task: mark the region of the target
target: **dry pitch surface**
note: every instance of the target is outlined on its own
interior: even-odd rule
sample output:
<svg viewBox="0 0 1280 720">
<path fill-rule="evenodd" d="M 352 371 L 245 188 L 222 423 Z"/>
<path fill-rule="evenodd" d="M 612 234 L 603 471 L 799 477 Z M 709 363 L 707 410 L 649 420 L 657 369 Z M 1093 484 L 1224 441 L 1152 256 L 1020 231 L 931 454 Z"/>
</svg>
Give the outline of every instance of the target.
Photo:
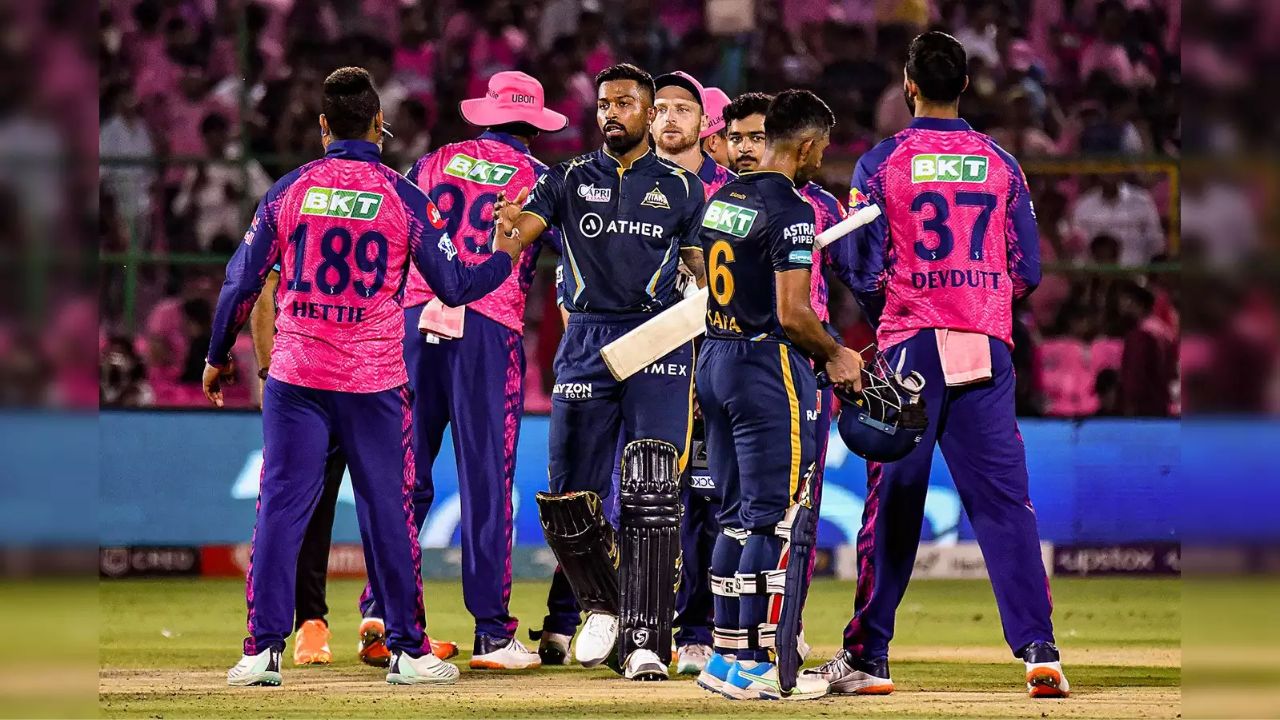
<svg viewBox="0 0 1280 720">
<path fill-rule="evenodd" d="M 606 670 L 587 671 L 570 666 L 517 674 L 465 669 L 471 628 L 456 583 L 432 582 L 427 585 L 428 612 L 433 636 L 461 641 L 463 676 L 457 685 L 445 688 L 402 688 L 386 686 L 379 671 L 359 665 L 354 659 L 357 583 L 336 581 L 329 586 L 335 663 L 329 667 L 285 668 L 283 688 L 228 688 L 223 673 L 238 657 L 244 614 L 241 582 L 203 580 L 102 582 L 99 710 L 111 717 L 413 717 L 417 718 L 632 717 L 850 716 L 925 717 L 1174 718 L 1181 712 L 1180 606 L 1177 580 L 1060 580 L 1054 583 L 1057 628 L 1074 694 L 1066 701 L 1030 701 L 1019 687 L 1021 667 L 1000 644 L 1000 628 L 991 591 L 984 581 L 920 581 L 910 588 L 900 615 L 892 660 L 897 693 L 881 698 L 837 697 L 802 703 L 735 703 L 702 691 L 688 678 L 657 684 L 627 683 Z M 852 584 L 827 580 L 815 583 L 805 617 L 817 662 L 834 652 L 851 603 Z M 539 625 L 544 583 L 517 583 L 511 601 L 523 627 Z"/>
</svg>

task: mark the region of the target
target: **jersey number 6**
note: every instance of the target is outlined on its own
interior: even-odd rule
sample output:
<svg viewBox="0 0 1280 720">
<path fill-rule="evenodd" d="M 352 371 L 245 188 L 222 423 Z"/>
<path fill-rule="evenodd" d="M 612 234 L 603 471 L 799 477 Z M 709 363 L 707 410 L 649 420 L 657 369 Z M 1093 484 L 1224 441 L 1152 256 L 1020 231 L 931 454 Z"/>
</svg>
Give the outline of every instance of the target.
<svg viewBox="0 0 1280 720">
<path fill-rule="evenodd" d="M 946 197 L 939 192 L 925 191 L 916 196 L 911 206 L 912 213 L 920 213 L 926 205 L 933 207 L 933 217 L 922 220 L 922 228 L 938 237 L 935 247 L 930 247 L 922 240 L 915 241 L 914 248 L 916 255 L 923 260 L 936 261 L 945 259 L 952 251 L 954 244 L 953 234 L 947 222 L 950 217 L 951 209 Z M 996 196 L 990 193 L 961 191 L 955 193 L 955 205 L 963 207 L 977 207 L 982 209 L 972 225 L 969 247 L 969 258 L 980 262 L 984 256 L 983 244 L 991 213 L 996 207 Z"/>
<path fill-rule="evenodd" d="M 734 262 L 735 256 L 733 248 L 729 242 L 720 240 L 714 243 L 711 249 L 708 266 L 709 288 L 713 297 L 720 306 L 728 306 L 734 294 L 734 279 L 732 273 L 726 264 Z"/>
</svg>

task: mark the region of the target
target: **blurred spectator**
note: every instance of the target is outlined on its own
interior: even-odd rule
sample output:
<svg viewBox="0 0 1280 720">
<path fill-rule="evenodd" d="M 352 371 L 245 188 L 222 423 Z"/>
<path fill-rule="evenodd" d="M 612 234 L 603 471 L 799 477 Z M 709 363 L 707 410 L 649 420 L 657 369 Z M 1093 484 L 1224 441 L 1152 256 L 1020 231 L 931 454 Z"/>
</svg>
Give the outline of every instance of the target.
<svg viewBox="0 0 1280 720">
<path fill-rule="evenodd" d="M 1088 78 L 1096 72 L 1104 73 L 1121 86 L 1129 88 L 1154 84 L 1154 77 L 1146 65 L 1147 58 L 1141 53 L 1147 47 L 1138 47 L 1131 51 L 1127 44 L 1137 40 L 1127 33 L 1129 17 L 1128 11 L 1120 0 L 1104 0 L 1097 4 L 1095 11 L 1097 35 L 1085 44 L 1079 60 L 1079 75 L 1082 80 Z"/>
<path fill-rule="evenodd" d="M 1052 156 L 1058 154 L 1057 145 L 1042 128 L 1040 120 L 1035 115 L 1030 95 L 1024 88 L 1018 87 L 1006 94 L 1004 101 L 1004 120 L 1002 125 L 991 130 L 990 134 L 1003 148 L 1017 158 Z"/>
<path fill-rule="evenodd" d="M 103 118 L 99 137 L 100 154 L 116 159 L 147 161 L 155 155 L 150 132 L 142 118 L 131 88 L 119 85 L 104 92 Z M 102 186 L 112 195 L 121 216 L 132 222 L 149 217 L 151 185 L 154 180 L 154 170 L 147 164 L 141 162 L 133 165 L 105 165 L 100 172 Z M 143 223 L 135 229 L 145 236 Z"/>
<path fill-rule="evenodd" d="M 1119 295 L 1119 312 L 1128 327 L 1124 340 L 1120 388 L 1120 407 L 1125 416 L 1169 416 L 1173 397 L 1173 388 L 1177 381 L 1178 337 L 1172 329 L 1154 314 L 1155 296 L 1148 290 L 1134 282 L 1123 286 Z"/>
<path fill-rule="evenodd" d="M 205 155 L 210 159 L 187 169 L 173 203 L 173 211 L 193 233 L 196 248 L 208 253 L 219 240 L 224 253 L 233 250 L 244 230 L 240 205 L 245 202 L 256 202 L 273 184 L 256 160 L 250 159 L 242 165 L 235 162 L 240 156 L 238 145 L 231 142 L 229 122 L 222 115 L 214 113 L 205 117 L 200 126 Z"/>
<path fill-rule="evenodd" d="M 1242 190 L 1233 183 L 1220 179 L 1209 180 L 1199 171 L 1185 174 L 1181 190 L 1180 220 L 1184 244 L 1203 244 L 1196 250 L 1203 250 L 1204 259 L 1217 268 L 1235 267 L 1259 248 L 1257 213 Z"/>
<path fill-rule="evenodd" d="M 1097 184 L 1079 197 L 1071 213 L 1071 225 L 1080 236 L 1090 238 L 1106 233 L 1112 235 L 1120 244 L 1120 264 L 1128 266 L 1146 265 L 1157 254 L 1165 250 L 1166 245 L 1163 231 L 1155 204 L 1149 191 L 1137 184 L 1122 181 L 1113 174 L 1097 175 Z"/>
<path fill-rule="evenodd" d="M 109 340 L 107 345 L 101 352 L 101 377 L 99 402 L 102 407 L 140 407 L 152 405 L 156 399 L 146 379 L 146 370 L 145 365 L 128 338 L 123 336 L 114 336 Z"/>
</svg>

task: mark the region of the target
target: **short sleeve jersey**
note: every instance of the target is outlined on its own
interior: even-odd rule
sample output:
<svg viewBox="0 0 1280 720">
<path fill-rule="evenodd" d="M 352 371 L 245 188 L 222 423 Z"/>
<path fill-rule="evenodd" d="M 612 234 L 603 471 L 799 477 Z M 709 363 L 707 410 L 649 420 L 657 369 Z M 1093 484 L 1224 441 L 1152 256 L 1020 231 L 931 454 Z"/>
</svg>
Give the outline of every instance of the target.
<svg viewBox="0 0 1280 720">
<path fill-rule="evenodd" d="M 701 221 L 701 243 L 706 260 L 709 293 L 707 313 L 707 337 L 717 339 L 788 342 L 776 312 L 776 272 L 804 269 L 811 270 L 813 262 L 815 214 L 813 208 L 796 190 L 787 175 L 771 171 L 745 173 L 723 187 L 710 199 Z"/>
</svg>

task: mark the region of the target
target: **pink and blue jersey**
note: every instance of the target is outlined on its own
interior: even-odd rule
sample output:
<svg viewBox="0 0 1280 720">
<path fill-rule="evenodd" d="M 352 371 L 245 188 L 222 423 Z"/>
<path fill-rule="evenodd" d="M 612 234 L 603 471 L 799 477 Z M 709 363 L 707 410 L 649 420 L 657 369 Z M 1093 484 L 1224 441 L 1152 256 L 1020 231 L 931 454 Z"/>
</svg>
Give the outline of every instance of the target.
<svg viewBox="0 0 1280 720">
<path fill-rule="evenodd" d="M 801 196 L 813 207 L 815 214 L 815 233 L 819 234 L 833 226 L 845 217 L 845 209 L 838 199 L 814 182 L 808 182 L 798 190 Z M 829 254 L 815 246 L 813 257 L 813 269 L 811 275 L 811 304 L 818 318 L 824 323 L 830 323 L 830 315 L 828 307 L 829 294 L 826 280 L 823 274 L 823 266 L 832 262 Z"/>
<path fill-rule="evenodd" d="M 870 318 L 877 323 L 877 341 L 882 348 L 892 347 L 925 328 L 946 328 L 986 334 L 1012 347 L 1012 301 L 1029 293 L 1040 281 L 1039 238 L 1029 190 L 1019 164 L 987 135 L 975 131 L 962 119 L 917 118 L 904 130 L 877 145 L 858 161 L 851 184 L 854 197 L 862 194 L 883 208 L 882 216 L 832 248 L 845 256 L 843 277 Z"/>
<path fill-rule="evenodd" d="M 410 258 L 442 300 L 452 305 L 472 302 L 497 287 L 511 272 L 510 256 L 499 252 L 477 267 L 464 266 L 436 207 L 413 183 L 381 163 L 378 145 L 361 140 L 332 141 L 323 157 L 286 174 L 265 195 L 240 248 L 231 259 L 215 313 L 208 360 L 213 365 L 226 365 L 230 349 L 274 264 L 281 270 L 277 331 L 269 375 L 283 382 L 321 390 L 366 393 L 392 389 L 408 382 L 402 347 L 404 320 L 401 297 Z"/>
<path fill-rule="evenodd" d="M 514 200 L 524 188 L 531 188 L 547 168 L 533 156 L 522 142 L 509 134 L 487 131 L 473 140 L 446 145 L 424 156 L 416 162 L 406 177 L 421 188 L 435 204 L 445 221 L 445 228 L 463 262 L 470 265 L 482 262 L 492 255 L 493 206 L 500 191 L 509 200 Z M 559 251 L 558 236 L 553 230 L 544 233 L 521 255 L 510 277 L 494 292 L 468 304 L 469 308 L 519 333 L 523 333 L 525 304 L 536 266 L 536 260 L 545 241 Z M 417 271 L 411 268 L 404 298 L 405 308 L 427 303 L 435 294 Z"/>
<path fill-rule="evenodd" d="M 705 191 L 705 197 L 709 200 L 712 195 L 727 183 L 737 178 L 736 174 L 727 168 L 718 164 L 710 155 L 703 151 L 703 161 L 696 174 L 703 183 Z"/>
</svg>

